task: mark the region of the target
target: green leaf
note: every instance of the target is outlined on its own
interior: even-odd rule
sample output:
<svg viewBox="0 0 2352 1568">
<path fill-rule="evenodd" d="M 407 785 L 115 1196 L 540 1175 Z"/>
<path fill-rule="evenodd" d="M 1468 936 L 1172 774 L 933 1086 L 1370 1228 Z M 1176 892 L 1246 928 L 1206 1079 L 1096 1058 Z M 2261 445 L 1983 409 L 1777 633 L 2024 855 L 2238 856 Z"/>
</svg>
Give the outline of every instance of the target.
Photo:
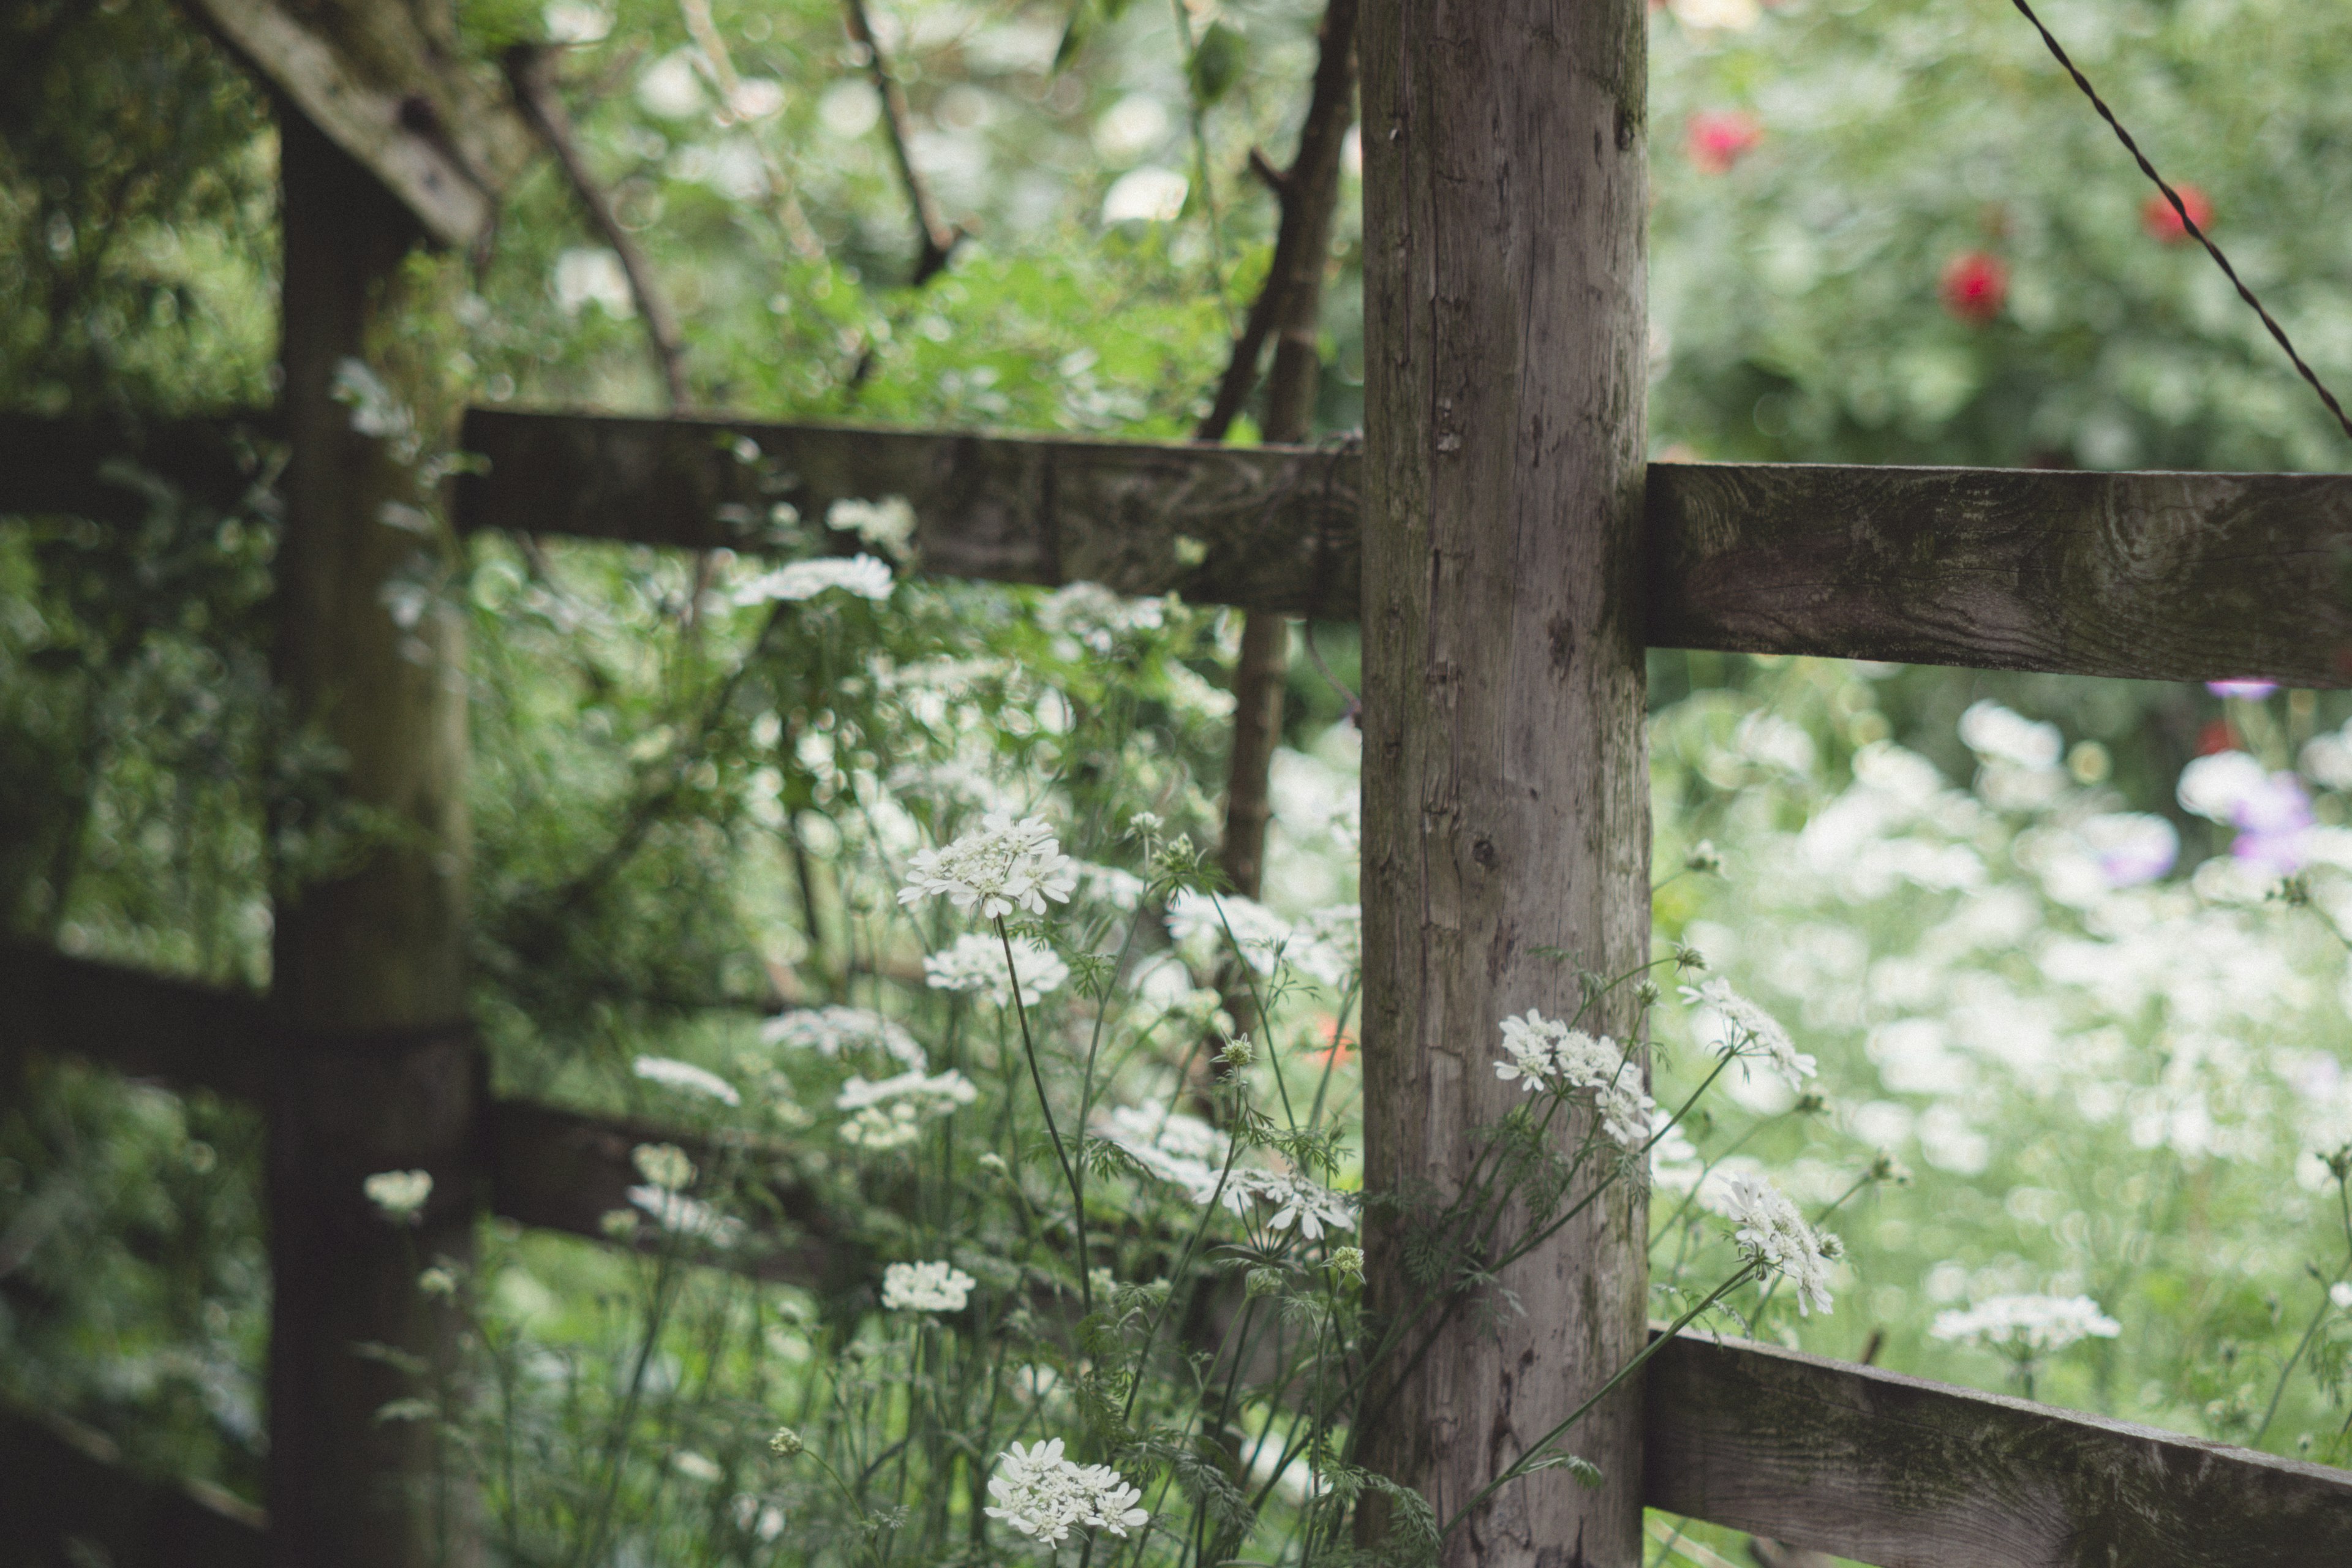
<svg viewBox="0 0 2352 1568">
<path fill-rule="evenodd" d="M 1240 79 L 1246 56 L 1246 44 L 1242 33 L 1221 20 L 1212 24 L 1198 41 L 1190 64 L 1189 78 L 1196 101 L 1205 109 L 1221 100 Z"/>
</svg>

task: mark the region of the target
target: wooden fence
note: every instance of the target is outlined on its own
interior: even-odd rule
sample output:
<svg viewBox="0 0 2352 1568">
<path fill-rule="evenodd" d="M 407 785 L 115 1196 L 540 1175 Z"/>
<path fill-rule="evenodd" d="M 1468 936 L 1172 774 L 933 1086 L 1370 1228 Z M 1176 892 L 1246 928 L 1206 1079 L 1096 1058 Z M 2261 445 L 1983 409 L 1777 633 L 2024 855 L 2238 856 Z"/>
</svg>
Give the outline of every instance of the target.
<svg viewBox="0 0 2352 1568">
<path fill-rule="evenodd" d="M 1997 471 L 1693 465 L 1650 469 L 1647 640 L 1655 645 L 2189 679 L 2260 675 L 2313 685 L 2342 684 L 2352 625 L 2343 583 L 2352 554 L 2352 479 L 2295 476 L 2013 474 Z M 759 549 L 773 505 L 820 516 L 833 500 L 903 495 L 915 506 L 925 569 L 1024 584 L 1080 580 L 1345 620 L 1357 605 L 1358 459 L 1347 450 L 1241 449 L 476 410 L 464 437 L 489 468 L 459 488 L 460 524 L 683 548 Z M 1733 1340 L 1686 1335 L 1655 1359 L 1645 1375 L 1643 1495 L 1650 1506 L 1892 1567 L 2210 1568 L 2352 1562 L 2352 1473 Z M 280 1024 L 260 998 L 49 952 L 0 946 L 0 993 L 14 999 L 0 1050 L 72 1056 L 132 1076 L 258 1102 L 280 1066 Z M 0 1518 L 18 1541 L 89 1541 L 120 1564 L 259 1564 L 266 1552 L 261 1516 L 215 1494 L 131 1477 L 92 1434 L 21 1414 L 0 1420 Z M 126 447 L 195 496 L 226 500 L 249 484 L 268 419 L 250 417 L 167 426 L 144 438 L 23 418 L 0 422 L 0 511 L 124 515 L 127 492 L 98 463 Z M 634 1145 L 692 1136 L 523 1100 L 496 1100 L 478 1109 L 478 1168 L 488 1209 L 514 1220 L 604 1241 L 598 1218 L 625 1202 Z M 785 1187 L 775 1194 L 786 1228 L 708 1261 L 818 1286 L 869 1270 L 810 1193 Z"/>
</svg>

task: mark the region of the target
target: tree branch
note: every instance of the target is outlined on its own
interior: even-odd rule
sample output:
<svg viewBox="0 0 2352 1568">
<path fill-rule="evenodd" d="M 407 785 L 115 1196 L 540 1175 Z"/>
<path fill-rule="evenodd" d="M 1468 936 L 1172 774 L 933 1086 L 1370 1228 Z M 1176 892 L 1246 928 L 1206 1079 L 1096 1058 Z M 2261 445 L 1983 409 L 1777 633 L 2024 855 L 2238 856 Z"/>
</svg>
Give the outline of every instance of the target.
<svg viewBox="0 0 2352 1568">
<path fill-rule="evenodd" d="M 864 0 L 845 0 L 846 26 L 852 39 L 866 49 L 869 68 L 883 105 L 883 119 L 890 145 L 904 183 L 920 236 L 921 249 L 910 280 L 919 289 L 944 268 L 965 235 L 961 229 L 946 222 L 913 163 L 910 147 L 909 111 L 903 89 L 891 71 L 873 28 Z"/>
<path fill-rule="evenodd" d="M 611 202 L 589 168 L 554 82 L 555 51 L 527 44 L 510 48 L 503 58 L 508 79 L 524 117 L 553 153 L 594 228 L 618 257 L 646 332 L 649 347 L 673 413 L 690 410 L 691 398 L 685 369 L 686 351 L 677 320 L 656 284 L 650 263 L 635 238 L 620 222 Z"/>
</svg>

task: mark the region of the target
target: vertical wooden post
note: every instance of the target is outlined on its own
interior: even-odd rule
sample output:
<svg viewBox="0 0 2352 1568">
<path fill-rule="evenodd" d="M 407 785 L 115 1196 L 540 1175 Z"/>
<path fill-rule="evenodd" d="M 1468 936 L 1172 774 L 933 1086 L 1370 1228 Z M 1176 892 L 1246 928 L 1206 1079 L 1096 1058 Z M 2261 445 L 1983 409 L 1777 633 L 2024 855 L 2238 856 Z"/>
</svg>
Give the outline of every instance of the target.
<svg viewBox="0 0 2352 1568">
<path fill-rule="evenodd" d="M 1541 952 L 1564 949 L 1593 971 L 1619 973 L 1647 959 L 1649 837 L 1637 554 L 1645 460 L 1645 18 L 1643 0 L 1367 0 L 1361 41 L 1367 180 L 1368 488 L 1364 564 L 1367 1184 L 1374 1192 L 1455 1191 L 1476 1147 L 1473 1129 L 1498 1120 L 1518 1095 L 1493 1074 L 1503 1016 L 1531 1007 L 1566 1017 L 1578 1002 L 1574 970 Z M 1423 1491 L 1444 1519 L 1637 1352 L 1644 1339 L 1646 1209 L 1622 1187 L 1500 1280 L 1517 1299 L 1489 1318 L 1458 1312 L 1427 1358 L 1405 1374 L 1365 1451 L 1368 1462 Z M 1447 1542 L 1445 1564 L 1639 1564 L 1639 1394 L 1629 1386 L 1570 1431 L 1562 1446 L 1599 1465 L 1605 1480 L 1591 1491 L 1556 1469 L 1517 1482 L 1483 1505 Z M 1391 1219 L 1372 1228 L 1374 1309 L 1410 1300 Z M 1617 1034 L 1633 1022 L 1623 1002 L 1601 1021 Z"/>
<path fill-rule="evenodd" d="M 293 732 L 327 741 L 342 754 L 340 799 L 363 809 L 352 858 L 308 885 L 280 887 L 272 995 L 287 1048 L 272 1103 L 269 1200 L 275 1300 L 269 1374 L 271 1560 L 285 1568 L 408 1568 L 467 1560 L 463 1497 L 436 1483 L 432 1422 L 377 1419 L 391 1400 L 438 1395 L 436 1373 L 401 1369 L 394 1358 L 446 1369 L 447 1309 L 419 1292 L 417 1273 L 439 1256 L 470 1256 L 478 1058 L 464 1020 L 463 929 L 468 855 L 462 624 L 437 605 L 386 592 L 405 576 L 429 579 L 436 547 L 413 455 L 400 438 L 355 429 L 360 413 L 334 393 L 340 366 L 364 363 L 386 394 L 365 424 L 413 422 L 429 447 L 446 415 L 436 319 L 455 263 L 419 255 L 419 232 L 405 209 L 296 113 L 280 113 L 284 237 L 282 396 L 291 449 L 278 574 L 278 677 Z M 423 1168 L 436 1183 L 422 1225 L 403 1230 L 371 1211 L 361 1184 L 372 1172 Z"/>
</svg>

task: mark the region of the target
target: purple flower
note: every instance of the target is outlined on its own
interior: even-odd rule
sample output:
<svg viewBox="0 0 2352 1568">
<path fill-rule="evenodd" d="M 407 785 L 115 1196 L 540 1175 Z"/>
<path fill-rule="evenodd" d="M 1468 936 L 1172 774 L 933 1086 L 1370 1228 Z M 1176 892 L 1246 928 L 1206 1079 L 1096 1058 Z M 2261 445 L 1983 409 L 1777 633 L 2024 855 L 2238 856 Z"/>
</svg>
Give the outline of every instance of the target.
<svg viewBox="0 0 2352 1568">
<path fill-rule="evenodd" d="M 2250 700 L 2262 700 L 2279 689 L 2277 682 L 2253 679 L 2213 681 L 2206 683 L 2207 691 L 2217 697 Z"/>
<path fill-rule="evenodd" d="M 2235 804 L 2231 821 L 2241 830 L 2231 847 L 2234 858 L 2272 875 L 2284 876 L 2302 869 L 2309 858 L 2304 837 L 2315 821 L 2302 781 L 2292 773 L 2283 772 L 2272 774 L 2260 787 L 2247 792 Z"/>
<path fill-rule="evenodd" d="M 2151 814 L 2111 814 L 2088 819 L 2079 828 L 2084 842 L 2095 857 L 2103 879 L 2110 889 L 2122 889 L 2155 880 L 2171 870 L 2179 852 L 2179 835 L 2169 821 Z"/>
</svg>

